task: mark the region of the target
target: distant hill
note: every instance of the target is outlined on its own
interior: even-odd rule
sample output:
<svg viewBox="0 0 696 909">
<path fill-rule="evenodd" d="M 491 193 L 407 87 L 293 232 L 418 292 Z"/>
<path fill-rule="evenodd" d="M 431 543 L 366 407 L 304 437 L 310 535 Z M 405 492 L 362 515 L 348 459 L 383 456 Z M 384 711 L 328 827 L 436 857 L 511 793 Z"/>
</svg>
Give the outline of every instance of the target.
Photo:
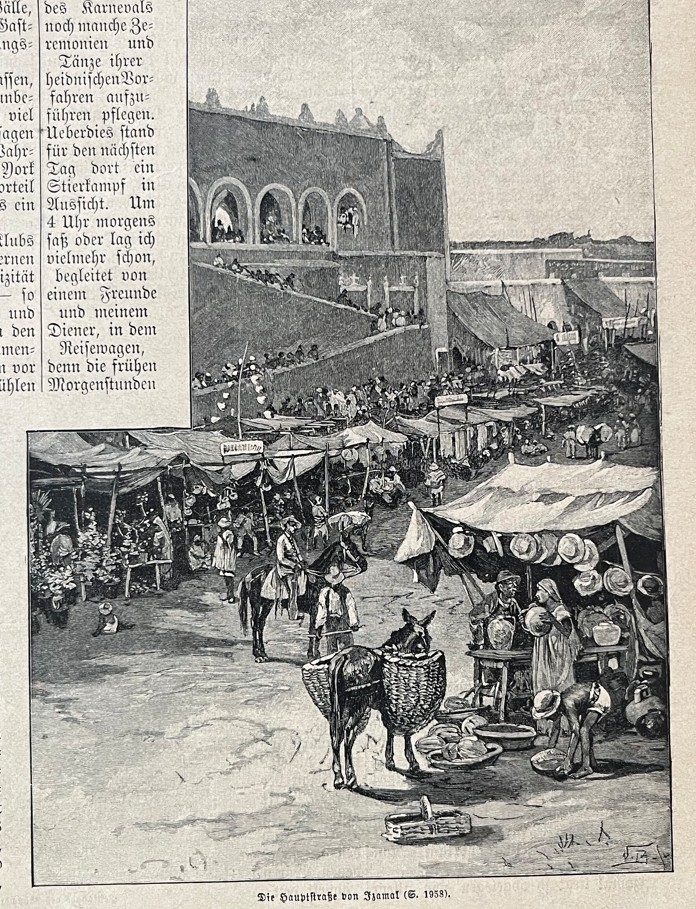
<svg viewBox="0 0 696 909">
<path fill-rule="evenodd" d="M 654 241 L 639 241 L 630 236 L 625 235 L 614 239 L 596 240 L 589 234 L 577 237 L 571 232 L 558 232 L 547 237 L 521 241 L 501 240 L 469 241 L 451 241 L 450 246 L 452 251 L 464 249 L 522 249 L 537 248 L 582 249 L 585 258 L 627 259 L 655 259 Z"/>
</svg>

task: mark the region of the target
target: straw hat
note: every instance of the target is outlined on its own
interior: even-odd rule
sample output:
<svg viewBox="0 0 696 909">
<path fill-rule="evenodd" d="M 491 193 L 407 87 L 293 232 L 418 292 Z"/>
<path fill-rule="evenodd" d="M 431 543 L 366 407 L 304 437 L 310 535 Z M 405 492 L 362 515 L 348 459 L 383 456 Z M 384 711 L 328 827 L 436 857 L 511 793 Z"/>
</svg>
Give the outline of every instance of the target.
<svg viewBox="0 0 696 909">
<path fill-rule="evenodd" d="M 483 541 L 483 548 L 490 554 L 495 553 L 502 558 L 504 554 L 502 545 L 498 536 L 492 534 Z"/>
<path fill-rule="evenodd" d="M 583 572 L 573 579 L 573 583 L 578 593 L 582 596 L 591 596 L 597 594 L 602 588 L 602 578 L 596 570 L 589 570 Z"/>
<path fill-rule="evenodd" d="M 100 614 L 105 616 L 111 614 L 113 610 L 112 605 L 107 602 L 103 602 L 98 606 L 98 610 Z"/>
<path fill-rule="evenodd" d="M 538 545 L 535 537 L 527 533 L 521 533 L 514 535 L 510 542 L 510 552 L 518 559 L 525 562 L 531 562 L 535 560 L 538 554 Z"/>
<path fill-rule="evenodd" d="M 345 579 L 344 573 L 337 567 L 339 566 L 332 565 L 329 569 L 325 576 L 325 580 L 332 586 L 340 583 Z"/>
<path fill-rule="evenodd" d="M 218 527 L 221 529 L 229 529 L 232 525 L 232 520 L 226 516 L 221 518 L 218 522 Z"/>
<path fill-rule="evenodd" d="M 589 571 L 595 569 L 599 561 L 599 553 L 596 545 L 592 540 L 586 539 L 584 542 L 584 551 L 582 560 L 574 564 L 575 569 L 581 572 Z"/>
<path fill-rule="evenodd" d="M 650 598 L 661 598 L 664 594 L 664 583 L 661 578 L 656 575 L 650 574 L 642 576 L 637 583 L 637 590 L 643 595 Z"/>
<path fill-rule="evenodd" d="M 501 570 L 498 574 L 496 578 L 496 584 L 500 584 L 512 580 L 519 584 L 521 580 L 520 575 L 514 573 L 508 570 Z"/>
<path fill-rule="evenodd" d="M 558 553 L 564 561 L 573 564 L 581 562 L 584 556 L 585 549 L 584 542 L 580 536 L 574 533 L 566 533 L 560 540 L 558 544 Z"/>
<path fill-rule="evenodd" d="M 628 596 L 633 588 L 633 585 L 627 573 L 621 568 L 613 566 L 607 569 L 604 574 L 603 579 L 604 586 L 611 594 L 621 597 Z"/>
<path fill-rule="evenodd" d="M 556 552 L 557 548 L 557 540 L 555 535 L 549 532 L 543 532 L 539 534 L 535 534 L 535 538 L 538 548 L 538 554 L 534 563 L 548 563 L 548 560 L 557 558 Z"/>
<path fill-rule="evenodd" d="M 300 529 L 302 526 L 300 522 L 292 515 L 291 515 L 284 518 L 281 522 L 282 527 L 286 530 L 291 529 Z"/>
<path fill-rule="evenodd" d="M 463 558 L 471 554 L 474 548 L 475 542 L 474 535 L 466 534 L 461 526 L 456 526 L 453 530 L 448 545 L 448 550 L 449 554 L 456 558 Z"/>
<path fill-rule="evenodd" d="M 534 698 L 532 710 L 532 715 L 535 720 L 543 720 L 551 718 L 556 712 L 561 702 L 561 694 L 557 691 L 549 689 L 545 689 L 538 692 Z"/>
<path fill-rule="evenodd" d="M 524 624 L 527 630 L 535 637 L 543 637 L 550 629 L 549 611 L 543 606 L 533 606 L 525 612 L 524 620 Z"/>
</svg>

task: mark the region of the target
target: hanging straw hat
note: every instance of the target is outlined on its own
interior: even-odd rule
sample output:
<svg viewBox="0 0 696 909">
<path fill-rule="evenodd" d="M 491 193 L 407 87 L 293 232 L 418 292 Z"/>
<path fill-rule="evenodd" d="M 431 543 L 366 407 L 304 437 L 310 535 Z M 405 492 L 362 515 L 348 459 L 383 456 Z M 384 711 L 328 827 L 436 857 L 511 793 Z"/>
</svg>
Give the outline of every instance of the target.
<svg viewBox="0 0 696 909">
<path fill-rule="evenodd" d="M 557 540 L 554 534 L 547 532 L 543 532 L 539 534 L 535 534 L 535 539 L 537 543 L 538 554 L 534 561 L 536 563 L 546 563 L 550 558 L 556 558 Z"/>
<path fill-rule="evenodd" d="M 584 551 L 582 560 L 574 564 L 575 569 L 581 572 L 589 571 L 596 568 L 599 561 L 599 553 L 596 545 L 592 540 L 586 539 L 584 542 Z"/>
<path fill-rule="evenodd" d="M 585 549 L 584 542 L 580 536 L 574 533 L 566 533 L 560 540 L 558 544 L 558 553 L 564 561 L 573 564 L 581 562 L 583 558 Z"/>
<path fill-rule="evenodd" d="M 218 521 L 218 527 L 221 529 L 227 529 L 232 526 L 232 522 L 229 517 L 225 516 Z"/>
<path fill-rule="evenodd" d="M 483 544 L 484 549 L 490 554 L 496 553 L 501 559 L 504 554 L 502 544 L 497 534 L 492 534 L 484 539 Z"/>
<path fill-rule="evenodd" d="M 557 691 L 549 689 L 545 689 L 538 692 L 534 698 L 532 711 L 532 715 L 535 720 L 543 720 L 548 719 L 554 715 L 560 706 L 561 700 L 561 694 Z"/>
<path fill-rule="evenodd" d="M 474 536 L 470 534 L 466 534 L 462 526 L 456 526 L 453 530 L 448 545 L 448 550 L 449 554 L 456 558 L 464 558 L 471 554 L 474 548 L 475 542 Z"/>
<path fill-rule="evenodd" d="M 659 576 L 652 574 L 645 574 L 637 581 L 637 590 L 643 595 L 650 598 L 661 598 L 664 594 L 664 583 Z"/>
<path fill-rule="evenodd" d="M 535 537 L 527 533 L 519 533 L 512 537 L 510 544 L 510 552 L 518 559 L 525 562 L 531 562 L 535 560 L 538 554 L 538 545 Z"/>
<path fill-rule="evenodd" d="M 602 588 L 602 579 L 599 573 L 595 570 L 588 570 L 576 576 L 573 580 L 574 587 L 581 596 L 591 596 L 597 594 Z"/>
<path fill-rule="evenodd" d="M 623 597 L 628 596 L 633 589 L 633 585 L 630 578 L 624 570 L 616 566 L 612 566 L 605 571 L 603 578 L 604 585 L 608 592 L 616 596 Z"/>
</svg>

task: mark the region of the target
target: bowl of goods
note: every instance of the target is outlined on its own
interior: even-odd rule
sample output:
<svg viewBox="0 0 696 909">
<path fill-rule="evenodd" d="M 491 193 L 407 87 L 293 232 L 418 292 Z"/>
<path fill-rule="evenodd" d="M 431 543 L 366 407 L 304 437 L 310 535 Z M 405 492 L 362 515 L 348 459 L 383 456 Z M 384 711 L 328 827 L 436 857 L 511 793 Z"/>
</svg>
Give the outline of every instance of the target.
<svg viewBox="0 0 696 909">
<path fill-rule="evenodd" d="M 532 747 L 538 732 L 531 726 L 508 723 L 494 723 L 478 727 L 475 731 L 476 736 L 484 742 L 499 745 L 506 751 L 523 750 Z"/>
<path fill-rule="evenodd" d="M 606 646 L 610 647 L 618 644 L 621 637 L 622 631 L 620 626 L 608 620 L 604 620 L 595 625 L 592 630 L 592 636 L 597 646 Z"/>
<path fill-rule="evenodd" d="M 552 776 L 556 774 L 559 767 L 561 767 L 566 757 L 566 753 L 556 748 L 547 748 L 533 755 L 530 759 L 530 764 L 535 771 L 543 775 Z"/>
<path fill-rule="evenodd" d="M 466 718 L 475 714 L 480 709 L 470 705 L 466 698 L 453 696 L 445 699 L 440 709 L 436 715 L 436 719 L 445 722 L 460 722 Z"/>
<path fill-rule="evenodd" d="M 428 755 L 428 761 L 434 769 L 449 771 L 468 770 L 479 767 L 494 764 L 504 749 L 499 745 L 483 742 L 475 736 L 464 736 L 459 742 L 446 745 L 439 751 L 434 751 Z"/>
<path fill-rule="evenodd" d="M 442 722 L 436 724 L 429 730 L 427 735 L 415 742 L 415 747 L 418 752 L 426 756 L 435 751 L 439 751 L 446 745 L 459 742 L 463 735 L 461 727 L 459 724 L 452 722 Z"/>
</svg>

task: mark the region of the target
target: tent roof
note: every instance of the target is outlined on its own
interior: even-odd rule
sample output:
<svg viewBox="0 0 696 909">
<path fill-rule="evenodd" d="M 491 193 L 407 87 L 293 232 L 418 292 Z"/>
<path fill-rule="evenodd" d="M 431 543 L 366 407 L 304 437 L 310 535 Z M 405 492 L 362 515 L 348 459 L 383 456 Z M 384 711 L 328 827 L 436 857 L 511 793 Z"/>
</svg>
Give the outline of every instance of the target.
<svg viewBox="0 0 696 909">
<path fill-rule="evenodd" d="M 553 339 L 553 332 L 546 327 L 530 319 L 511 305 L 505 296 L 495 296 L 479 292 L 460 293 L 448 289 L 447 298 L 449 309 L 467 330 L 491 349 L 519 348 L 533 346 Z"/>
<path fill-rule="evenodd" d="M 536 399 L 537 403 L 545 406 L 562 408 L 571 406 L 587 400 L 593 396 L 593 392 L 589 391 L 572 391 L 561 394 Z"/>
<path fill-rule="evenodd" d="M 185 455 L 192 465 L 202 471 L 214 484 L 226 484 L 232 479 L 238 480 L 254 471 L 258 459 L 254 458 L 249 459 L 245 458 L 236 463 L 223 463 L 220 447 L 223 442 L 229 441 L 229 437 L 220 432 L 214 431 L 207 432 L 184 429 L 163 431 L 133 430 L 128 432 L 130 436 L 148 448 L 157 447 Z"/>
<path fill-rule="evenodd" d="M 519 404 L 514 406 L 495 408 L 489 408 L 475 407 L 475 412 L 484 416 L 487 420 L 491 420 L 505 422 L 510 422 L 516 419 L 523 419 L 537 412 L 538 408 L 525 404 Z"/>
<path fill-rule="evenodd" d="M 465 495 L 449 504 L 425 511 L 455 524 L 463 524 L 483 531 L 505 533 L 552 531 L 578 531 L 619 521 L 630 529 L 631 515 L 636 526 L 650 538 L 658 538 L 661 533 L 661 518 L 659 514 L 659 498 L 655 493 L 656 469 L 623 466 L 600 461 L 579 465 L 567 465 L 552 463 L 530 466 L 513 463 Z"/>
<path fill-rule="evenodd" d="M 337 435 L 347 445 L 352 445 L 366 442 L 396 444 L 406 444 L 408 440 L 407 436 L 379 426 L 371 420 L 368 423 L 349 427 Z"/>
<path fill-rule="evenodd" d="M 654 368 L 657 368 L 657 345 L 654 343 L 643 343 L 641 344 L 624 344 L 624 348 L 635 357 L 644 363 Z"/>
<path fill-rule="evenodd" d="M 600 278 L 588 278 L 586 279 L 566 279 L 564 283 L 580 300 L 604 318 L 620 318 L 625 316 L 626 312 L 624 304 L 618 296 L 612 292 L 606 284 Z"/>
<path fill-rule="evenodd" d="M 82 475 L 83 469 L 87 485 L 97 492 L 110 492 L 115 478 L 118 474 L 118 491 L 129 492 L 152 482 L 165 470 L 182 457 L 176 452 L 162 448 L 142 448 L 120 449 L 105 443 L 91 445 L 75 432 L 35 432 L 29 434 L 29 454 L 33 459 L 67 471 L 77 471 Z"/>
</svg>

